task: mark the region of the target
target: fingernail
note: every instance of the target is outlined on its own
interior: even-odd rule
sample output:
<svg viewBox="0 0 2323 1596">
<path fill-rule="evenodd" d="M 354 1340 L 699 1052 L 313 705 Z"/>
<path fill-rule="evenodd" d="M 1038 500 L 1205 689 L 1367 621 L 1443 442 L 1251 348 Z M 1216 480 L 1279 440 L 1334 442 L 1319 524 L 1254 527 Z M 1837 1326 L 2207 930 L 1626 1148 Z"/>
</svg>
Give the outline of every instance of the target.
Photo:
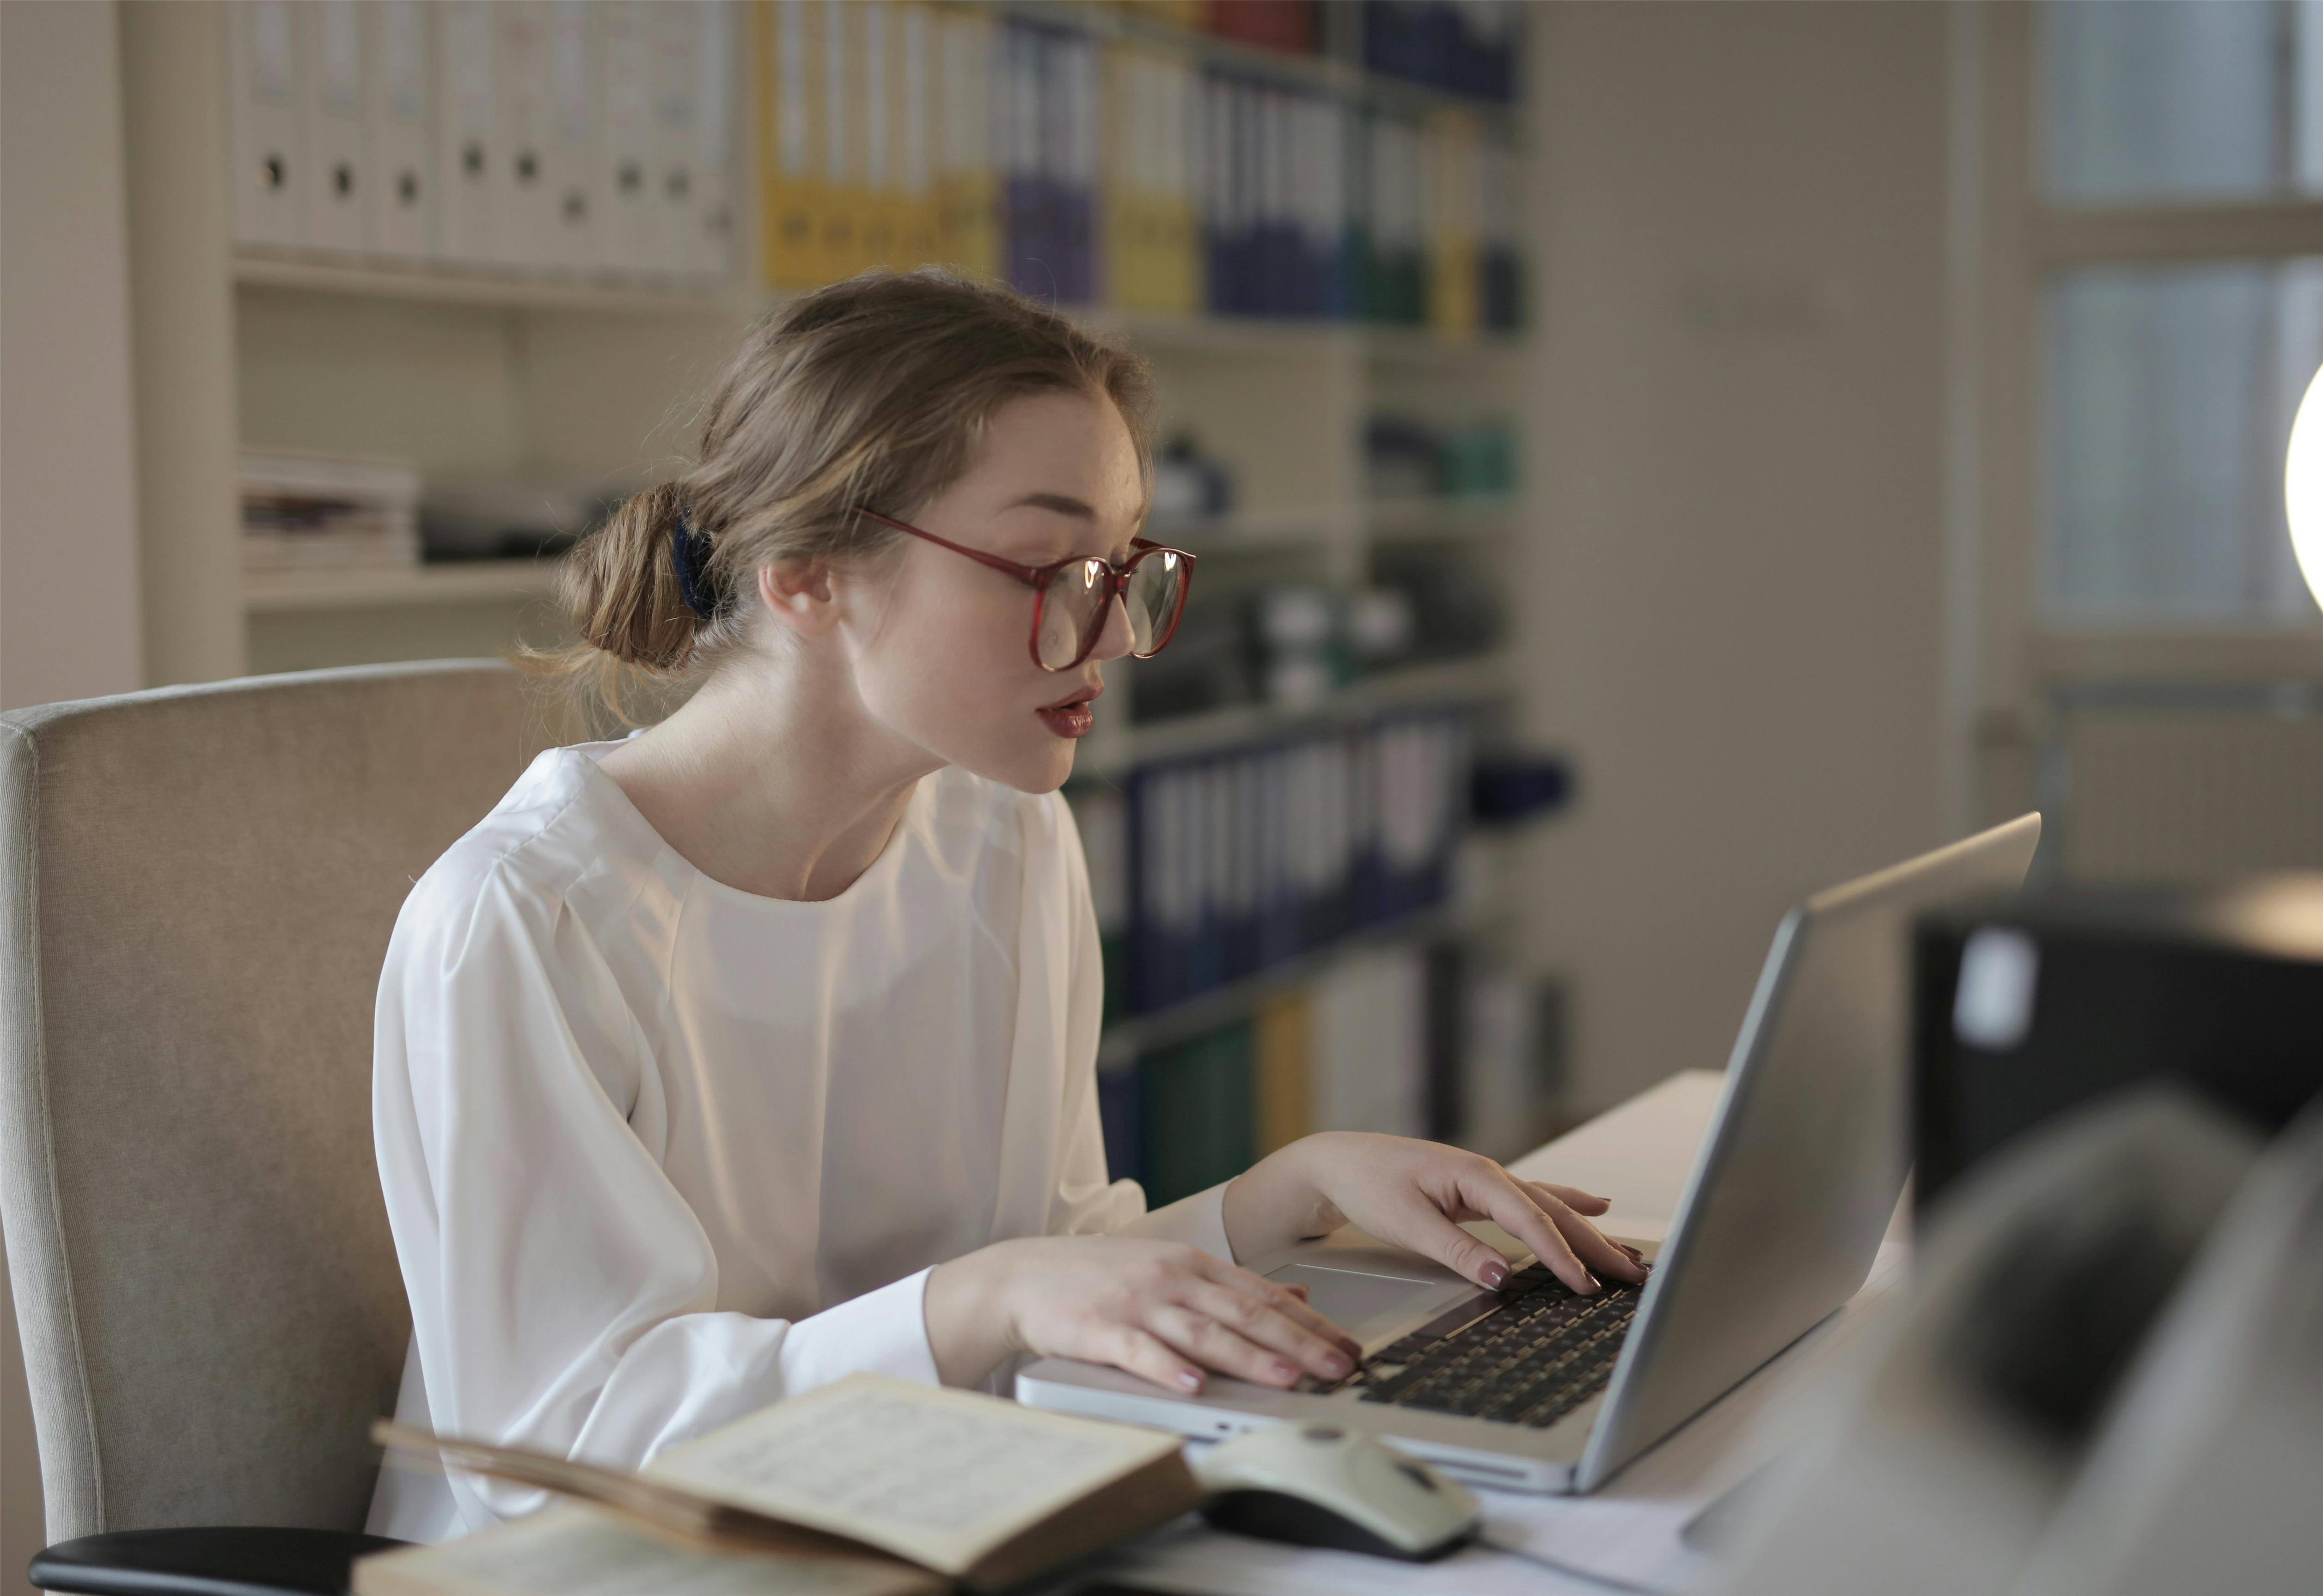
<svg viewBox="0 0 2323 1596">
<path fill-rule="evenodd" d="M 1584 1272 L 1585 1289 L 1587 1294 L 1594 1294 L 1602 1289 L 1602 1283 L 1593 1273 Z"/>
<path fill-rule="evenodd" d="M 1203 1380 L 1201 1375 L 1190 1371 L 1183 1371 L 1177 1375 L 1177 1383 L 1183 1389 L 1190 1392 L 1199 1393 L 1203 1387 Z"/>
<path fill-rule="evenodd" d="M 1510 1277 L 1510 1271 L 1506 1263 L 1496 1260 L 1485 1265 L 1481 1272 L 1482 1281 L 1488 1289 L 1500 1290 Z"/>
<path fill-rule="evenodd" d="M 1300 1376 L 1301 1371 L 1289 1362 L 1278 1361 L 1272 1366 L 1276 1378 L 1286 1382 L 1295 1382 Z"/>
<path fill-rule="evenodd" d="M 1334 1378 L 1342 1378 L 1351 1371 L 1353 1366 L 1351 1361 L 1344 1355 L 1334 1352 L 1326 1354 L 1321 1361 L 1326 1372 Z"/>
<path fill-rule="evenodd" d="M 1624 1244 L 1615 1243 L 1619 1250 L 1624 1253 L 1634 1262 L 1643 1262 L 1642 1254 L 1639 1250 Z"/>
</svg>

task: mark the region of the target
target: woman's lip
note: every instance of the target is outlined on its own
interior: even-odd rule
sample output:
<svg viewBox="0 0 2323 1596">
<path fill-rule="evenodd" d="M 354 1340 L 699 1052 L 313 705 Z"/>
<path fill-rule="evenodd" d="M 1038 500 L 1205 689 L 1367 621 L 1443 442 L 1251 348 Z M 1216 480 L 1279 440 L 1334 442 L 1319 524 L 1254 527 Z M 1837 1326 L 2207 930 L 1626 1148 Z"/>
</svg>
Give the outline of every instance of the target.
<svg viewBox="0 0 2323 1596">
<path fill-rule="evenodd" d="M 1093 701 L 1105 691 L 1102 683 L 1086 686 L 1068 696 L 1042 708 L 1042 712 L 1062 710 Z"/>
<path fill-rule="evenodd" d="M 1036 712 L 1052 734 L 1069 739 L 1077 739 L 1088 734 L 1094 726 L 1094 711 L 1085 700 L 1041 709 Z"/>
</svg>

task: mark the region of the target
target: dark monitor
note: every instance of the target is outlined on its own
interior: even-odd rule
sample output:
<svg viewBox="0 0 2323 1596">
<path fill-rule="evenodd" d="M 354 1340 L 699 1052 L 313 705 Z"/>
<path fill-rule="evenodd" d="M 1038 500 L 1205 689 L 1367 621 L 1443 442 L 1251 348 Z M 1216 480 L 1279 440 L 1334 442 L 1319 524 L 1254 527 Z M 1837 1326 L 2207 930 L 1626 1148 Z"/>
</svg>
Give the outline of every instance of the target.
<svg viewBox="0 0 2323 1596">
<path fill-rule="evenodd" d="M 1922 917 L 1914 932 L 1913 1068 L 1915 1204 L 1924 1214 L 1971 1168 L 2033 1127 L 2107 1093 L 2160 1077 L 2186 1086 L 2271 1133 L 2323 1089 L 2323 874 L 2282 874 L 2217 889 L 2078 886 L 1955 906 Z"/>
</svg>

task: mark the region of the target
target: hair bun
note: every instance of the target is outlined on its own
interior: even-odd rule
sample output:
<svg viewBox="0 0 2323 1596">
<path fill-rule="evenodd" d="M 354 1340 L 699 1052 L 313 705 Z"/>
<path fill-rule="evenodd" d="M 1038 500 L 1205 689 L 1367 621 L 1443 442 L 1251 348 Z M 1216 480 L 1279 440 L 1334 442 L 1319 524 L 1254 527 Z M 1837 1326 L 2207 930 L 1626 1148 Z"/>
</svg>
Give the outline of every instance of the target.
<svg viewBox="0 0 2323 1596">
<path fill-rule="evenodd" d="M 630 496 L 571 552 L 565 562 L 564 602 L 576 630 L 589 645 L 624 662 L 658 674 L 682 669 L 693 652 L 702 618 L 689 604 L 672 551 L 685 518 L 682 497 L 675 485 L 662 484 Z M 710 546 L 708 538 L 696 531 L 696 553 Z"/>
</svg>

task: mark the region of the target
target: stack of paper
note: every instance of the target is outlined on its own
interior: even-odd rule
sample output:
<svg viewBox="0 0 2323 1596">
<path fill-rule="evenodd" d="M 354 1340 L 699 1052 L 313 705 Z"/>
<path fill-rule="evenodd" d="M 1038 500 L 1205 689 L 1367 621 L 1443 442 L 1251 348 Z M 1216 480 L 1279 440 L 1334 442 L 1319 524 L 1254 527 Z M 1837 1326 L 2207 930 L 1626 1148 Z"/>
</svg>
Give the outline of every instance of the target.
<svg viewBox="0 0 2323 1596">
<path fill-rule="evenodd" d="M 244 570 L 256 573 L 330 570 L 382 570 L 411 567 L 419 560 L 417 512 L 421 482 L 414 466 L 392 461 L 282 452 L 244 452 L 240 460 Z"/>
</svg>

